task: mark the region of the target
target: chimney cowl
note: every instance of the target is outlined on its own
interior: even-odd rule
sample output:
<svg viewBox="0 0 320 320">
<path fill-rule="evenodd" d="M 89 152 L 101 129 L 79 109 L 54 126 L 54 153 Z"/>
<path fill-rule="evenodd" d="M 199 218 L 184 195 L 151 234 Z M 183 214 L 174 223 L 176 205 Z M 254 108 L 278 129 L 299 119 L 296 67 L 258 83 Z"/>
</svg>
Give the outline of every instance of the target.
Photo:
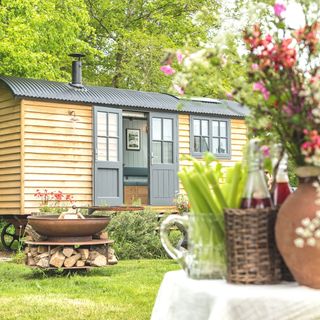
<svg viewBox="0 0 320 320">
<path fill-rule="evenodd" d="M 85 56 L 84 54 L 78 53 L 73 53 L 68 55 L 71 57 L 79 59 L 77 60 L 72 61 L 72 80 L 70 84 L 72 86 L 80 89 L 84 87 L 82 83 L 82 65 L 81 58 Z"/>
</svg>

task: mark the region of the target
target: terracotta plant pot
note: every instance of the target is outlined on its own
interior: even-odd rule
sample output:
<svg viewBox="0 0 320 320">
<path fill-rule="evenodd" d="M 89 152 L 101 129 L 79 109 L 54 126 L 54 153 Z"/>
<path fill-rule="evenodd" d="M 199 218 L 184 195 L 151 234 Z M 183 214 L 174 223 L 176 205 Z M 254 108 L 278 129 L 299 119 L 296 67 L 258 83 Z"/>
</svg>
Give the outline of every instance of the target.
<svg viewBox="0 0 320 320">
<path fill-rule="evenodd" d="M 300 236 L 295 232 L 297 228 L 306 228 L 302 225 L 302 221 L 306 218 L 313 219 L 316 217 L 316 211 L 320 209 L 316 204 L 316 188 L 312 185 L 316 178 L 304 178 L 299 181 L 301 181 L 297 190 L 289 196 L 285 202 L 281 207 L 277 218 L 275 231 L 276 235 L 276 242 L 279 250 L 295 279 L 299 284 L 308 286 L 314 288 L 320 288 L 320 239 L 316 240 L 315 246 L 308 245 L 306 240 L 314 235 L 314 230 L 311 236 L 306 237 Z M 297 238 L 304 239 L 302 244 L 303 247 L 297 247 L 295 241 Z"/>
</svg>

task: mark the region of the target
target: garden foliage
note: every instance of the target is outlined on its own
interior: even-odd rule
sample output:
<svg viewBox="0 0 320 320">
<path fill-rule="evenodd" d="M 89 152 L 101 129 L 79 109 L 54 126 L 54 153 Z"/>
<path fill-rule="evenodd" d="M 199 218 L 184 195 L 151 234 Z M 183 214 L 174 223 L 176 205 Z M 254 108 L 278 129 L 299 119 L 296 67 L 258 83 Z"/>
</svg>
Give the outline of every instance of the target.
<svg viewBox="0 0 320 320">
<path fill-rule="evenodd" d="M 167 255 L 161 244 L 158 228 L 160 224 L 157 213 L 150 211 L 140 211 L 138 212 L 124 212 L 118 213 L 112 218 L 108 227 L 108 231 L 110 239 L 114 240 L 114 247 L 116 254 L 119 259 L 141 259 L 145 258 L 152 259 L 166 258 Z M 173 243 L 177 243 L 177 241 L 180 237 L 180 233 L 178 231 L 171 234 Z"/>
</svg>

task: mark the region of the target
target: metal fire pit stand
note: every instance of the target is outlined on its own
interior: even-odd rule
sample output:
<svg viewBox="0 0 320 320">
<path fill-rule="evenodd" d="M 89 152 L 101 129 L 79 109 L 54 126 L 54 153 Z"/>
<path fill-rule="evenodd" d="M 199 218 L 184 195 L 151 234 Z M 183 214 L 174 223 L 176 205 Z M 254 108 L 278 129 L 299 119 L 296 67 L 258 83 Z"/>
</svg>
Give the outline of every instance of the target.
<svg viewBox="0 0 320 320">
<path fill-rule="evenodd" d="M 109 245 L 115 242 L 113 240 L 92 239 L 94 240 L 86 241 L 80 241 L 76 242 L 72 241 L 68 242 L 62 242 L 40 241 L 25 241 L 25 243 L 28 247 L 37 246 L 47 246 L 49 255 L 48 258 L 50 262 L 51 256 L 51 247 L 63 246 L 73 246 L 89 248 L 89 250 L 91 250 L 93 246 L 104 246 L 105 254 L 107 261 L 107 265 L 109 265 L 108 255 L 109 249 Z M 59 268 L 60 269 L 66 270 L 87 269 L 95 268 L 92 266 L 84 266 L 82 267 L 69 267 L 71 268 L 63 267 Z M 40 268 L 42 269 L 49 270 L 59 269 L 54 267 L 48 267 L 46 268 Z M 35 266 L 39 269 L 40 267 Z"/>
</svg>

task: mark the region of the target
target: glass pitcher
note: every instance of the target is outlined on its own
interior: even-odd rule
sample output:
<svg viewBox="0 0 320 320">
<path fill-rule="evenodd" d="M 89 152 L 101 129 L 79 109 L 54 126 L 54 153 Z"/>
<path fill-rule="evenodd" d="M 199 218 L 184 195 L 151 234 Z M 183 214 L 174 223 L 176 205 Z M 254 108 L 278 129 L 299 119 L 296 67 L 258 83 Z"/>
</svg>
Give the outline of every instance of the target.
<svg viewBox="0 0 320 320">
<path fill-rule="evenodd" d="M 224 278 L 226 270 L 224 241 L 220 242 L 214 231 L 213 224 L 216 222 L 211 214 L 190 214 L 185 216 L 173 215 L 168 216 L 162 223 L 160 227 L 160 237 L 163 246 L 171 258 L 175 259 L 187 273 L 190 278 L 195 279 L 219 279 Z M 188 236 L 188 250 L 175 248 L 169 238 L 170 231 L 175 224 L 180 224 L 187 230 Z"/>
</svg>

